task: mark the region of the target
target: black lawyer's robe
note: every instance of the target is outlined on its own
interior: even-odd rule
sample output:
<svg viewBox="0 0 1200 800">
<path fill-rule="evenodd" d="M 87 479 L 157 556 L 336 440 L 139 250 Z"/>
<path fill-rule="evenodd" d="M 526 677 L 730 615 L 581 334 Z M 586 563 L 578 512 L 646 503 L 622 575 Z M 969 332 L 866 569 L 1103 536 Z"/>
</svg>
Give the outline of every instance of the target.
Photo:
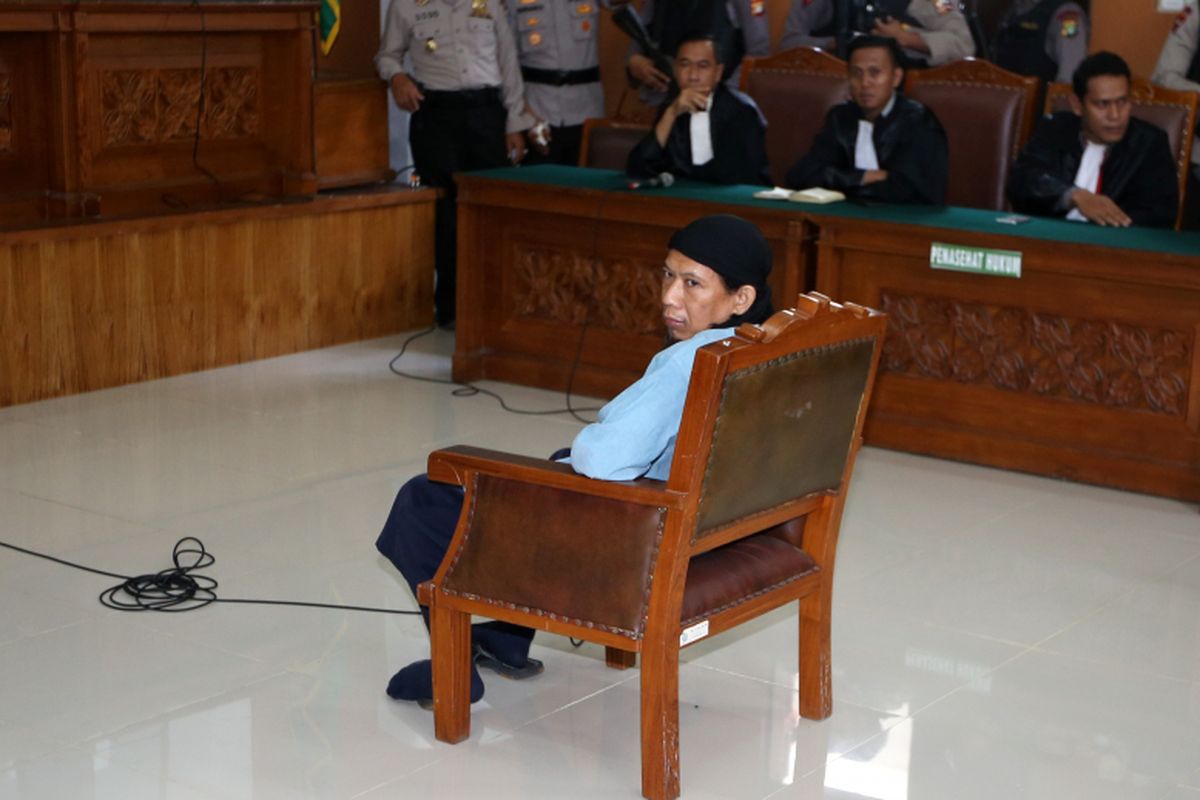
<svg viewBox="0 0 1200 800">
<path fill-rule="evenodd" d="M 787 172 L 786 185 L 797 190 L 818 187 L 840 191 L 853 198 L 878 202 L 941 205 L 945 203 L 948 179 L 948 142 L 941 124 L 930 110 L 920 103 L 897 94 L 891 111 L 875 120 L 872 136 L 880 169 L 888 171 L 887 180 L 862 185 L 864 171 L 854 166 L 859 123 L 864 117 L 856 103 L 847 101 L 831 108 L 809 151 Z"/>
<path fill-rule="evenodd" d="M 1112 199 L 1139 227 L 1173 227 L 1178 205 L 1178 176 L 1166 133 L 1156 126 L 1132 117 L 1125 137 L 1109 147 L 1101 171 L 1100 193 Z M 1072 189 L 1085 147 L 1080 116 L 1071 112 L 1060 112 L 1043 119 L 1011 169 L 1007 186 L 1008 195 L 1015 210 L 1026 214 L 1064 217 L 1071 208 L 1062 199 Z"/>
<path fill-rule="evenodd" d="M 710 111 L 710 130 L 714 158 L 702 165 L 693 165 L 690 131 L 691 114 L 681 114 L 675 121 L 669 133 L 665 147 L 659 145 L 653 130 L 630 152 L 626 167 L 627 174 L 635 178 L 649 178 L 667 172 L 677 177 L 722 184 L 770 185 L 765 145 L 765 125 L 756 106 L 729 90 L 723 85 L 718 85 Z M 659 120 L 673 100 L 673 96 L 658 111 Z"/>
</svg>

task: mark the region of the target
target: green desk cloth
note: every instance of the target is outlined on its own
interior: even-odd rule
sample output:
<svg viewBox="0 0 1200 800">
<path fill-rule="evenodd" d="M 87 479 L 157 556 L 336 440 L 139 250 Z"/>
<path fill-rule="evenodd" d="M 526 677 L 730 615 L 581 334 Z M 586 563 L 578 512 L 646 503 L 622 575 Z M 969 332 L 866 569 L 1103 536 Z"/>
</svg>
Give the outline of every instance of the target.
<svg viewBox="0 0 1200 800">
<path fill-rule="evenodd" d="M 883 205 L 863 205 L 847 202 L 814 205 L 755 199 L 752 194 L 767 187 L 741 185 L 725 186 L 680 179 L 672 187 L 638 190 L 638 196 L 652 195 L 667 198 L 749 206 L 778 211 L 791 209 L 798 215 L 867 220 L 925 226 L 952 231 L 966 231 L 1159 253 L 1200 257 L 1200 233 L 1141 228 L 1112 228 L 1040 217 L 1018 225 L 996 222 L 1008 212 L 954 207 Z M 529 167 L 508 167 L 474 172 L 470 175 L 539 185 L 614 192 L 630 192 L 627 177 L 618 171 L 555 165 L 540 165 Z"/>
</svg>

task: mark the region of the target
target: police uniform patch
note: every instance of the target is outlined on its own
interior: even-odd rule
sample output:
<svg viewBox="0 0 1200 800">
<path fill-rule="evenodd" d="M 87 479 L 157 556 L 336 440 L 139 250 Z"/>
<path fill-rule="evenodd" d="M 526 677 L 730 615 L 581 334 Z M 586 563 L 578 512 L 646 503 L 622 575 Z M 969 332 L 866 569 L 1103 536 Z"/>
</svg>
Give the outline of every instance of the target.
<svg viewBox="0 0 1200 800">
<path fill-rule="evenodd" d="M 1177 16 L 1174 21 L 1172 27 L 1172 33 L 1177 32 L 1187 21 L 1192 11 L 1192 5 L 1187 5 Z"/>
<path fill-rule="evenodd" d="M 1072 38 L 1079 34 L 1080 19 L 1080 15 L 1076 12 L 1070 10 L 1059 15 L 1058 19 L 1060 23 L 1060 36 L 1063 38 Z"/>
<path fill-rule="evenodd" d="M 947 14 L 954 10 L 954 0 L 931 0 L 937 13 L 940 14 Z"/>
</svg>

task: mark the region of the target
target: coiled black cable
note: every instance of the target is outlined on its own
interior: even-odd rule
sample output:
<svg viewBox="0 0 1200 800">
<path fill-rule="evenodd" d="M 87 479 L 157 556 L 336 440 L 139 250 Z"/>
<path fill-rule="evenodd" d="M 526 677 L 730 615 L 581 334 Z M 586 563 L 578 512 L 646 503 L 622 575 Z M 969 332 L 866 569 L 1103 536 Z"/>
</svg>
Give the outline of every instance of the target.
<svg viewBox="0 0 1200 800">
<path fill-rule="evenodd" d="M 302 601 L 219 597 L 216 591 L 219 584 L 214 577 L 194 573 L 214 565 L 215 558 L 197 537 L 188 536 L 177 540 L 172 553 L 173 567 L 149 574 L 129 576 L 102 570 L 1 541 L 0 546 L 15 551 L 87 572 L 119 579 L 123 582 L 104 590 L 97 599 L 107 608 L 122 611 L 179 612 L 193 610 L 214 603 L 229 603 L 292 606 L 406 615 L 419 615 L 421 611 Z"/>
</svg>

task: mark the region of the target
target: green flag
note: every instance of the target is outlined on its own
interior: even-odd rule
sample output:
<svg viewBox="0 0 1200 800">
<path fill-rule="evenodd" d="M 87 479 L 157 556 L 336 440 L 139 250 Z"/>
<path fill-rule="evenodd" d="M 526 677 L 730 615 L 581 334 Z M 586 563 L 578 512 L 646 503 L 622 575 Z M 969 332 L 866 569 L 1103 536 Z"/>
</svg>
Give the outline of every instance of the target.
<svg viewBox="0 0 1200 800">
<path fill-rule="evenodd" d="M 321 5 L 318 14 L 319 28 L 322 54 L 328 55 L 335 41 L 340 30 L 341 14 L 341 8 L 339 0 L 321 0 Z"/>
</svg>

